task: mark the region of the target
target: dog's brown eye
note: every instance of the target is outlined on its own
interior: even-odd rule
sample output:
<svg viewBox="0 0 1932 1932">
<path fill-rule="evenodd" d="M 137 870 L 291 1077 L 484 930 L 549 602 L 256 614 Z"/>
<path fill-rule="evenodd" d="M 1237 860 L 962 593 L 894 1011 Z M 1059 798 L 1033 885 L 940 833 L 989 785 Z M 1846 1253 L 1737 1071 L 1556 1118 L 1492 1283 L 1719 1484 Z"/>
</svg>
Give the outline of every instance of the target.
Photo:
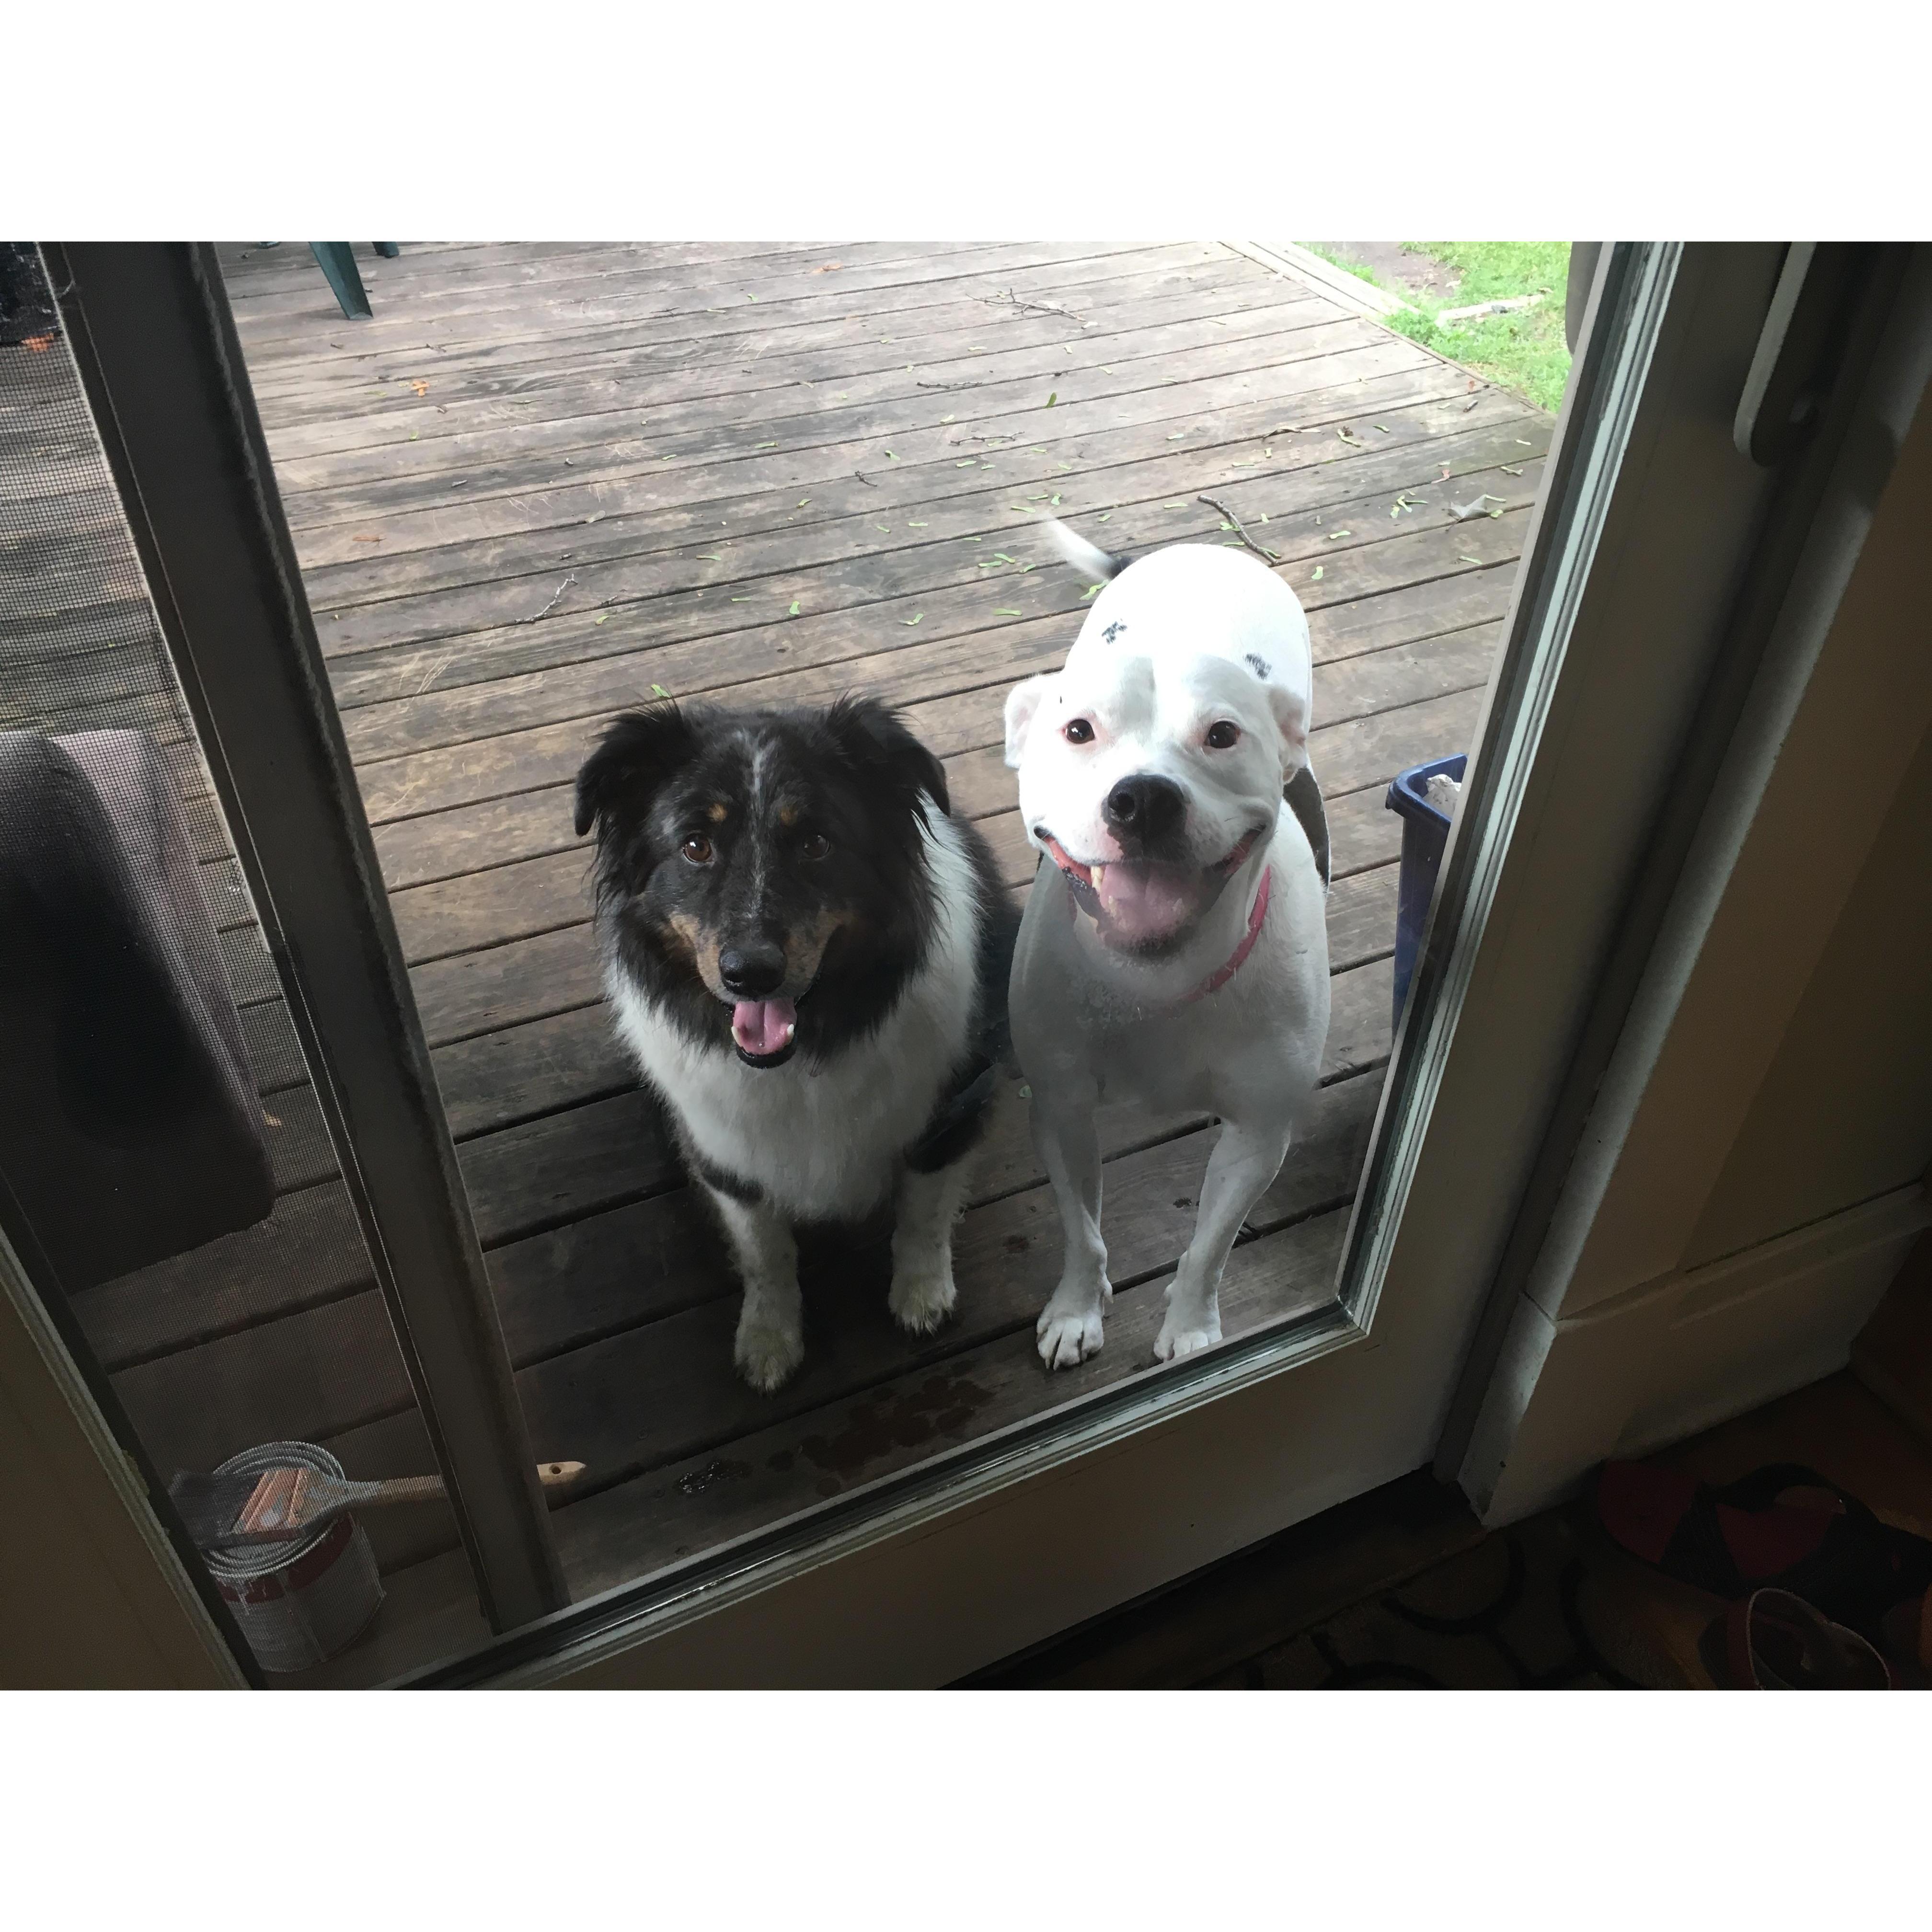
<svg viewBox="0 0 1932 1932">
<path fill-rule="evenodd" d="M 1230 749 L 1239 741 L 1240 734 L 1238 726 L 1230 721 L 1221 720 L 1210 725 L 1205 736 L 1205 744 L 1211 749 Z"/>
<path fill-rule="evenodd" d="M 686 838 L 681 848 L 681 854 L 688 862 L 698 866 L 709 865 L 714 856 L 714 849 L 710 840 L 702 834 L 694 834 Z"/>
<path fill-rule="evenodd" d="M 1076 745 L 1084 745 L 1092 742 L 1094 736 L 1094 729 L 1090 722 L 1084 718 L 1075 718 L 1064 728 L 1064 735 L 1067 742 Z"/>
<path fill-rule="evenodd" d="M 801 856 L 808 861 L 822 860 L 828 855 L 830 849 L 829 841 L 821 834 L 813 832 L 807 835 L 800 842 L 800 850 Z"/>
</svg>

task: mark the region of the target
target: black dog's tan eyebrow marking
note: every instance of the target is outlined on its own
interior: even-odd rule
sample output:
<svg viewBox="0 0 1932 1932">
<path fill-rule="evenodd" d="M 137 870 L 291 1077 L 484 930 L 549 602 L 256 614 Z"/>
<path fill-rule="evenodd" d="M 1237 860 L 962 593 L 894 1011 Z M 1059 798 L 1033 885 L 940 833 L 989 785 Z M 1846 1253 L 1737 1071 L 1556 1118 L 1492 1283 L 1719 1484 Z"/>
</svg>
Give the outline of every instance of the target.
<svg viewBox="0 0 1932 1932">
<path fill-rule="evenodd" d="M 710 821 L 715 824 L 722 823 L 728 816 L 728 807 L 723 801 L 714 801 L 709 808 L 707 815 Z"/>
</svg>

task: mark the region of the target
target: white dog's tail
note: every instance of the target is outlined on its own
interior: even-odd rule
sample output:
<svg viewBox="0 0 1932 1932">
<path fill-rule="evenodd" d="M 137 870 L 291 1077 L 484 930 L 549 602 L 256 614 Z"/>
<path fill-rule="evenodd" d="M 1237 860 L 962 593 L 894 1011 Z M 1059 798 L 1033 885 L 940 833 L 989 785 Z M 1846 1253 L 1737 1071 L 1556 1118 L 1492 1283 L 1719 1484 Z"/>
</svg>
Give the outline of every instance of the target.
<svg viewBox="0 0 1932 1932">
<path fill-rule="evenodd" d="M 1128 559 L 1110 554 L 1085 539 L 1058 519 L 1046 518 L 1047 532 L 1062 558 L 1078 573 L 1091 582 L 1106 582 L 1117 576 L 1126 567 Z"/>
</svg>

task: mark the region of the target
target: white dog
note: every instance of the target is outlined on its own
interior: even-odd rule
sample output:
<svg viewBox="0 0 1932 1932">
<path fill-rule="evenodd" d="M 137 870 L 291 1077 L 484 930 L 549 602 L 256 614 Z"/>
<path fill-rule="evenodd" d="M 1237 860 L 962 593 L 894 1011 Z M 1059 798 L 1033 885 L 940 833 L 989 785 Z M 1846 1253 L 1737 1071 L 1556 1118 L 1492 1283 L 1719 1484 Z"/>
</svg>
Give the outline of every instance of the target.
<svg viewBox="0 0 1932 1932">
<path fill-rule="evenodd" d="M 1244 1219 L 1279 1173 L 1296 1118 L 1318 1078 L 1330 1011 L 1324 901 L 1328 868 L 1326 823 L 1306 757 L 1312 676 L 1307 620 L 1292 591 L 1260 562 L 1233 548 L 1180 544 L 1125 566 L 1056 525 L 1055 541 L 1083 574 L 1106 581 L 1061 670 L 1018 685 L 1005 704 L 1006 747 L 1030 839 L 1046 857 L 1030 895 L 1014 958 L 1009 998 L 1014 1044 L 1030 1090 L 1034 1141 L 1054 1187 L 1065 1238 L 1061 1280 L 1037 1322 L 1040 1354 L 1051 1368 L 1071 1366 L 1099 1351 L 1112 1290 L 1100 1228 L 1101 1162 L 1094 1113 L 1102 1101 L 1130 1098 L 1157 1111 L 1206 1111 L 1224 1122 L 1202 1188 L 1195 1234 L 1172 1282 L 1155 1353 L 1163 1361 L 1219 1342 L 1220 1276 Z"/>
</svg>

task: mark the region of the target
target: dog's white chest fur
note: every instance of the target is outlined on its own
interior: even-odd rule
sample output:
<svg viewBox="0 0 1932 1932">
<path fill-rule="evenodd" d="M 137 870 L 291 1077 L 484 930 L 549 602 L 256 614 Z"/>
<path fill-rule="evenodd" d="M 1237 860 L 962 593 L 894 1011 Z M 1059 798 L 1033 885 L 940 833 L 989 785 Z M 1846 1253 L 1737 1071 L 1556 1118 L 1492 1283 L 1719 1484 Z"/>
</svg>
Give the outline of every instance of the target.
<svg viewBox="0 0 1932 1932">
<path fill-rule="evenodd" d="M 648 1081 L 679 1116 L 700 1154 L 719 1167 L 755 1182 L 774 1208 L 797 1220 L 856 1220 L 880 1206 L 892 1192 L 904 1154 L 927 1123 L 952 1071 L 966 1055 L 976 994 L 976 880 L 951 820 L 932 810 L 926 843 L 939 914 L 929 956 L 874 1034 L 815 1067 L 800 1055 L 776 1068 L 750 1067 L 727 1048 L 696 1044 L 646 1000 L 618 966 L 607 969 L 607 989 L 620 1031 Z"/>
</svg>

